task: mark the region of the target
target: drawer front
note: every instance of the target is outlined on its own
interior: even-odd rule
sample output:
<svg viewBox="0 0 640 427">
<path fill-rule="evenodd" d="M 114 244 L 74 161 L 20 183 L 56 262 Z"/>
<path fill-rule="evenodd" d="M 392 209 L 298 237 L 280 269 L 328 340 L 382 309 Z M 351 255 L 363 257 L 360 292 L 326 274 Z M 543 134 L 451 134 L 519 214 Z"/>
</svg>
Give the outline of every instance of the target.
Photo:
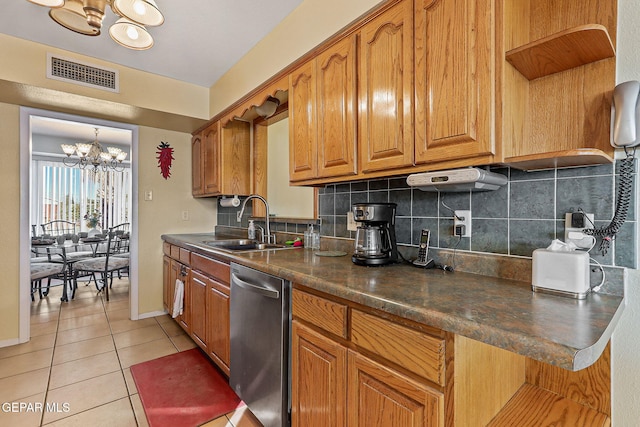
<svg viewBox="0 0 640 427">
<path fill-rule="evenodd" d="M 174 259 L 179 260 L 180 258 L 180 247 L 175 245 L 170 245 L 170 256 Z"/>
<path fill-rule="evenodd" d="M 229 264 L 219 261 L 194 253 L 191 253 L 191 262 L 192 268 L 199 270 L 208 275 L 223 283 L 228 284 L 230 283 L 230 268 Z"/>
<path fill-rule="evenodd" d="M 347 338 L 347 306 L 295 289 L 294 288 L 292 299 L 292 312 L 294 317 L 297 317 L 340 337 Z"/>
<path fill-rule="evenodd" d="M 169 243 L 165 242 L 163 242 L 163 254 L 167 256 L 171 256 L 170 250 L 171 246 Z"/>
<path fill-rule="evenodd" d="M 445 344 L 443 339 L 434 337 L 421 332 L 357 310 L 353 309 L 351 317 L 351 339 L 353 343 L 362 348 L 370 351 L 412 372 L 438 384 L 444 385 L 444 368 Z"/>
<path fill-rule="evenodd" d="M 190 265 L 191 252 L 183 248 L 179 248 L 179 261 L 185 264 Z"/>
</svg>

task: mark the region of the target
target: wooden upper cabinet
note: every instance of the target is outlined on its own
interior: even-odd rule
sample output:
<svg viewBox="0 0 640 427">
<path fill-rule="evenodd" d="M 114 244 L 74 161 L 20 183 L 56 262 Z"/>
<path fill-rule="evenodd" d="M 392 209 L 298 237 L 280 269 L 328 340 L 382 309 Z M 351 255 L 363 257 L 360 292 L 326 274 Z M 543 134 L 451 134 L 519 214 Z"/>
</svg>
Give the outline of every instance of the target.
<svg viewBox="0 0 640 427">
<path fill-rule="evenodd" d="M 358 88 L 359 106 L 359 120 L 360 168 L 362 172 L 376 171 L 411 166 L 414 160 L 413 149 L 413 13 L 413 0 L 404 0 L 362 27 L 360 31 L 359 82 Z"/>
<path fill-rule="evenodd" d="M 251 127 L 251 123 L 235 120 L 231 120 L 225 126 L 221 128 L 221 161 L 220 165 L 221 175 L 221 185 L 220 194 L 229 195 L 249 195 L 251 192 L 251 171 L 250 166 L 251 144 L 250 139 Z"/>
<path fill-rule="evenodd" d="M 198 196 L 202 195 L 204 191 L 203 186 L 203 167 L 202 144 L 202 132 L 194 135 L 193 134 L 191 147 L 192 149 L 192 192 L 193 196 Z"/>
<path fill-rule="evenodd" d="M 493 74 L 495 55 L 493 44 L 493 0 L 415 0 L 415 29 L 415 147 L 416 163 L 423 163 L 466 158 L 495 152 L 492 125 L 492 113 L 495 100 Z"/>
<path fill-rule="evenodd" d="M 230 120 L 225 127 L 221 127 L 221 122 L 217 121 L 211 124 L 200 133 L 195 135 L 192 140 L 192 174 L 193 194 L 200 196 L 239 195 L 250 195 L 251 180 L 250 169 L 250 124 L 245 122 Z M 200 181 L 196 175 L 198 171 L 198 164 L 201 165 Z M 197 189 L 200 183 L 201 190 Z"/>
<path fill-rule="evenodd" d="M 204 159 L 203 178 L 204 194 L 218 194 L 220 190 L 220 145 L 221 139 L 220 122 L 216 121 L 203 131 L 203 155 Z"/>
<path fill-rule="evenodd" d="M 356 150 L 357 146 L 356 97 L 357 90 L 356 67 L 356 35 L 352 34 L 320 54 L 317 59 L 317 111 L 318 177 L 330 177 L 356 174 Z"/>
<path fill-rule="evenodd" d="M 296 181 L 315 178 L 317 174 L 317 156 L 316 107 L 315 61 L 312 60 L 304 64 L 290 75 L 289 92 L 289 171 L 290 181 Z"/>
</svg>

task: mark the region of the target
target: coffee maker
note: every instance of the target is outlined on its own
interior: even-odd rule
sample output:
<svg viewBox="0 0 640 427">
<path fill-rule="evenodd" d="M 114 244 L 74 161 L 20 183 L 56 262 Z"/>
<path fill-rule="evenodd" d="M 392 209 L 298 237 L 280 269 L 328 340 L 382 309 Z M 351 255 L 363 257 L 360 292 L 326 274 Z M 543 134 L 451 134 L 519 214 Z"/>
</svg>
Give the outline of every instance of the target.
<svg viewBox="0 0 640 427">
<path fill-rule="evenodd" d="M 395 231 L 395 216 L 397 205 L 394 203 L 357 203 L 352 206 L 352 210 L 355 221 L 359 223 L 356 233 L 355 246 L 355 252 L 352 257 L 352 261 L 356 264 L 368 266 L 378 266 L 396 262 L 398 261 L 397 245 Z"/>
</svg>

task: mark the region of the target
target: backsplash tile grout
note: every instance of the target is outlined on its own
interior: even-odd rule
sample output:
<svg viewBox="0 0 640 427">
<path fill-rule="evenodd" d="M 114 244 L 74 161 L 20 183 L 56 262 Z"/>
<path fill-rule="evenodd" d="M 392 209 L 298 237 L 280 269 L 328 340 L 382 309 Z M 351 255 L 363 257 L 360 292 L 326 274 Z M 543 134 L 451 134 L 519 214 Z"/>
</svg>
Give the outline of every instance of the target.
<svg viewBox="0 0 640 427">
<path fill-rule="evenodd" d="M 507 184 L 496 191 L 453 193 L 428 193 L 406 185 L 406 176 L 331 184 L 319 189 L 318 211 L 321 222 L 320 230 L 323 236 L 354 238 L 356 234 L 347 230 L 347 212 L 355 202 L 393 202 L 399 204 L 396 218 L 396 230 L 399 244 L 417 248 L 421 228 L 429 228 L 432 233 L 431 247 L 451 250 L 458 243 L 457 250 L 472 253 L 485 253 L 530 258 L 534 249 L 547 246 L 556 238 L 564 240 L 564 214 L 582 208 L 585 212 L 594 213 L 596 226 L 607 225 L 613 216 L 617 191 L 618 166 L 612 164 L 594 166 L 526 172 L 506 167 L 492 167 L 491 170 L 509 177 Z M 637 268 L 638 248 L 637 200 L 638 174 L 634 171 L 634 191 L 628 218 L 606 256 L 602 256 L 595 248 L 591 252 L 592 258 L 605 266 Z M 472 210 L 472 237 L 459 240 L 452 235 L 453 218 L 451 213 L 441 205 L 443 200 L 452 210 Z M 218 225 L 247 227 L 249 211 L 239 225 L 236 221 L 237 208 L 218 208 Z M 273 230 L 301 233 L 307 228 L 307 224 L 278 223 Z"/>
</svg>

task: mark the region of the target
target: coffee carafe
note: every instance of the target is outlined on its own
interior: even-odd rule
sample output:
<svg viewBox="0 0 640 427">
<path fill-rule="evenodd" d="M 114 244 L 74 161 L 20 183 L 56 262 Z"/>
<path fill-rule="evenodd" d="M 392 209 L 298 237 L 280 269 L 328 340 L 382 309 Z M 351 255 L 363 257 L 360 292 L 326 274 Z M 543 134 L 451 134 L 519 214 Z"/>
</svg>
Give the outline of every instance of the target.
<svg viewBox="0 0 640 427">
<path fill-rule="evenodd" d="M 395 216 L 397 205 L 394 203 L 359 203 L 352 206 L 352 211 L 354 216 L 354 220 L 359 223 L 356 231 L 355 250 L 351 260 L 357 265 L 376 266 L 397 262 L 398 256 L 395 229 Z"/>
</svg>

